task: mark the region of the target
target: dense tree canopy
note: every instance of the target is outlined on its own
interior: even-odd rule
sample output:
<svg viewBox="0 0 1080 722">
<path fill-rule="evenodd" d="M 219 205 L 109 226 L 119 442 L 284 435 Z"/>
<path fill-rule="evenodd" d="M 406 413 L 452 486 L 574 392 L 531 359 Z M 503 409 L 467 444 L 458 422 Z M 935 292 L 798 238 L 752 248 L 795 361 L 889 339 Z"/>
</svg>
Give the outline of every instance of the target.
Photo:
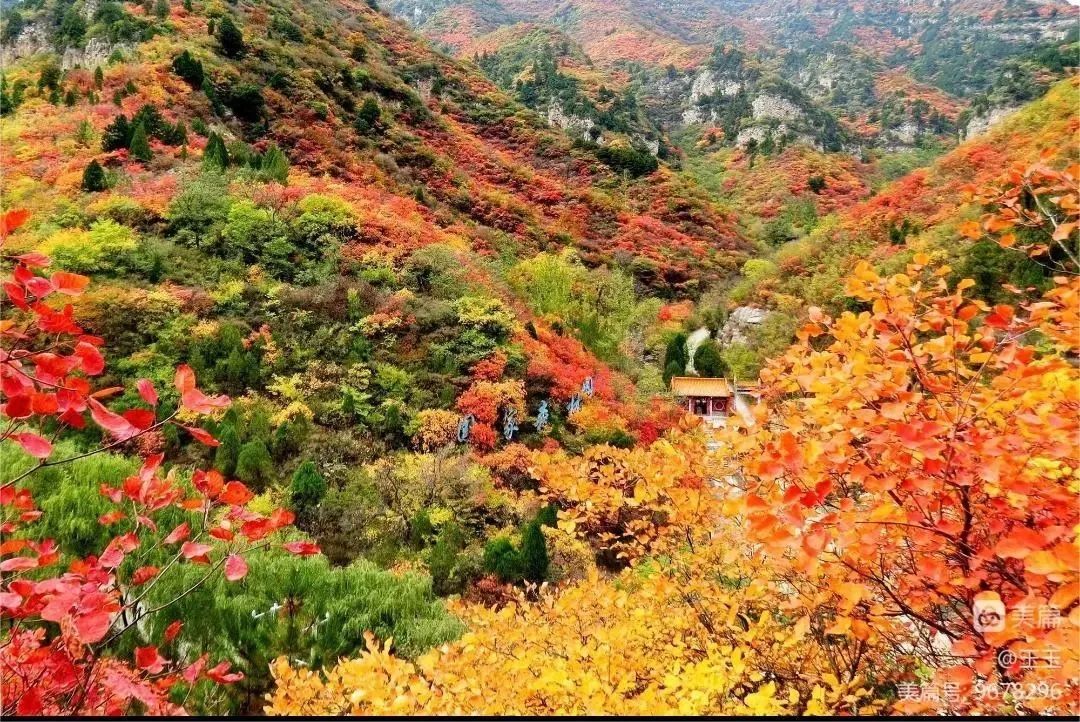
<svg viewBox="0 0 1080 722">
<path fill-rule="evenodd" d="M 492 3 L 391 16 L 409 3 L 274 2 L 46 2 L 4 8 L 0 167 L 0 710 L 4 715 L 517 714 L 1075 714 L 1078 710 L 1077 426 L 1080 224 L 1075 136 L 1080 83 L 1068 76 L 1075 39 L 1054 3 L 953 3 L 945 16 L 933 3 L 825 5 L 764 0 L 718 19 L 711 4 L 672 4 L 654 18 L 647 3 L 580 3 L 556 24 L 524 2 L 505 15 Z M 695 374 L 738 380 L 740 392 L 701 421 L 669 393 L 670 378 Z M 783 21 L 748 24 L 754 12 Z"/>
</svg>

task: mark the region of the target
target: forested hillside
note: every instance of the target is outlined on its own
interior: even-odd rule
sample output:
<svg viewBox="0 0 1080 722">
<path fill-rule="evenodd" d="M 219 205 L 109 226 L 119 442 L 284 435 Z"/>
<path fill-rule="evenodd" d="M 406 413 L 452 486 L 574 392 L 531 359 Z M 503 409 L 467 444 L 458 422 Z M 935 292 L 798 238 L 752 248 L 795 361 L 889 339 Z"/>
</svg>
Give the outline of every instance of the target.
<svg viewBox="0 0 1080 722">
<path fill-rule="evenodd" d="M 0 228 L 4 297 L 0 334 L 0 707 L 6 715 L 655 714 L 1062 713 L 1080 710 L 1077 421 L 1080 248 L 1075 51 L 1057 3 L 904 3 L 901 11 L 875 3 L 629 3 L 391 2 L 388 11 L 358 0 L 26 0 L 4 7 L 0 32 Z M 721 429 L 707 428 L 667 391 L 671 376 L 722 376 L 755 389 Z M 957 43 L 981 57 L 980 75 L 958 66 Z M 1005 605 L 1001 626 L 984 625 L 978 610 Z M 969 42 L 975 21 L 994 29 L 975 47 Z M 860 54 L 839 51 L 855 34 Z"/>
</svg>

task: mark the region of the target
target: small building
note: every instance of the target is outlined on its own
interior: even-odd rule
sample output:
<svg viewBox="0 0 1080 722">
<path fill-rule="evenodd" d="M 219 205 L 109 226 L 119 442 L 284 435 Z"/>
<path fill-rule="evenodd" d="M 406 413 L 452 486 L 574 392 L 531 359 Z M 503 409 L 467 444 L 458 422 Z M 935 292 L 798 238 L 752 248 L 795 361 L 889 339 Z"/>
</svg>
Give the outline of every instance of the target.
<svg viewBox="0 0 1080 722">
<path fill-rule="evenodd" d="M 688 412 L 700 417 L 710 426 L 715 428 L 723 426 L 726 418 L 736 411 L 736 390 L 731 381 L 724 378 L 694 377 L 672 377 L 670 384 L 671 393 Z M 738 393 L 743 396 L 757 397 L 758 393 L 756 385 L 738 384 Z"/>
</svg>

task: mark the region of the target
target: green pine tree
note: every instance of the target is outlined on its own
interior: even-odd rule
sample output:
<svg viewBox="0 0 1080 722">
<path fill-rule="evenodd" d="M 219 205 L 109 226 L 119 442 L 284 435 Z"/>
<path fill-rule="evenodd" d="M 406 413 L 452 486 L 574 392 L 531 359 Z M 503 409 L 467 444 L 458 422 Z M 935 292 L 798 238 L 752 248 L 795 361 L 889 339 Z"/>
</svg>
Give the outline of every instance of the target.
<svg viewBox="0 0 1080 722">
<path fill-rule="evenodd" d="M 191 54 L 186 48 L 173 61 L 172 65 L 173 71 L 190 85 L 195 88 L 201 88 L 205 78 L 205 72 L 202 63 Z"/>
<path fill-rule="evenodd" d="M 549 559 L 546 546 L 546 541 L 538 521 L 533 521 L 525 527 L 522 536 L 520 555 L 523 576 L 527 580 L 539 583 L 544 581 L 547 577 L 549 565 Z"/>
<path fill-rule="evenodd" d="M 440 596 L 461 592 L 468 579 L 461 574 L 459 565 L 460 553 L 465 545 L 464 534 L 456 523 L 447 523 L 438 535 L 436 542 L 429 555 L 428 564 L 429 570 L 432 580 L 433 591 Z"/>
<path fill-rule="evenodd" d="M 265 444 L 260 440 L 254 440 L 243 445 L 240 449 L 237 459 L 235 474 L 237 478 L 253 487 L 262 489 L 273 480 L 273 463 Z"/>
<path fill-rule="evenodd" d="M 7 115 L 15 110 L 21 102 L 21 87 L 18 83 L 24 82 L 20 81 L 9 91 L 6 76 L 0 75 L 0 116 Z"/>
<path fill-rule="evenodd" d="M 536 522 L 544 526 L 555 527 L 557 526 L 557 516 L 558 508 L 553 504 L 549 504 L 540 510 L 535 518 Z"/>
<path fill-rule="evenodd" d="M 289 167 L 288 160 L 283 152 L 277 145 L 272 143 L 267 149 L 261 160 L 260 174 L 266 179 L 276 181 L 283 184 L 287 182 Z"/>
<path fill-rule="evenodd" d="M 144 163 L 148 162 L 152 159 L 153 155 L 149 145 L 147 133 L 144 124 L 140 123 L 135 126 L 129 147 L 131 156 L 136 159 Z"/>
<path fill-rule="evenodd" d="M 76 130 L 75 139 L 78 144 L 83 147 L 88 147 L 93 139 L 93 127 L 89 120 L 84 118 L 80 123 Z"/>
<path fill-rule="evenodd" d="M 704 341 L 696 350 L 694 358 L 694 367 L 699 376 L 715 378 L 727 376 L 728 369 L 722 357 L 720 346 L 714 341 L 710 339 Z"/>
<path fill-rule="evenodd" d="M 663 379 L 667 384 L 673 376 L 679 376 L 685 373 L 685 369 L 688 360 L 686 347 L 687 341 L 687 335 L 681 332 L 676 334 L 668 343 L 665 353 Z"/>
<path fill-rule="evenodd" d="M 129 121 L 125 115 L 119 114 L 105 129 L 102 136 L 102 150 L 108 152 L 128 147 L 131 139 L 132 131 Z"/>
<path fill-rule="evenodd" d="M 232 58 L 240 57 L 245 52 L 245 45 L 242 33 L 230 16 L 225 15 L 217 26 L 215 34 L 222 52 L 226 56 Z"/>
<path fill-rule="evenodd" d="M 381 127 L 381 110 L 377 101 L 371 97 L 366 98 L 357 114 L 355 125 L 357 132 L 367 135 L 372 133 Z"/>
<path fill-rule="evenodd" d="M 327 490 L 327 483 L 324 477 L 320 474 L 312 461 L 304 461 L 292 476 L 291 485 L 291 497 L 293 508 L 298 511 L 303 512 L 311 510 L 321 502 Z"/>
<path fill-rule="evenodd" d="M 223 171 L 229 166 L 229 154 L 222 138 L 215 132 L 211 132 L 208 137 L 206 146 L 203 155 L 203 167 L 210 169 Z"/>
<path fill-rule="evenodd" d="M 214 467 L 227 477 L 235 476 L 237 463 L 241 444 L 238 434 L 234 425 L 230 423 L 222 423 L 217 435 L 219 444 L 215 451 L 214 462 Z"/>
<path fill-rule="evenodd" d="M 104 84 L 104 74 L 101 66 L 96 66 L 94 73 L 94 84 L 96 89 L 101 90 Z"/>
<path fill-rule="evenodd" d="M 504 582 L 514 583 L 523 579 L 522 561 L 520 553 L 513 546 L 510 540 L 504 537 L 499 537 L 487 543 L 485 547 L 483 557 L 483 564 L 485 569 L 499 577 Z"/>
<path fill-rule="evenodd" d="M 108 186 L 104 170 L 98 161 L 94 159 L 88 165 L 84 171 L 82 182 L 82 188 L 88 192 L 98 192 L 107 190 Z"/>
</svg>

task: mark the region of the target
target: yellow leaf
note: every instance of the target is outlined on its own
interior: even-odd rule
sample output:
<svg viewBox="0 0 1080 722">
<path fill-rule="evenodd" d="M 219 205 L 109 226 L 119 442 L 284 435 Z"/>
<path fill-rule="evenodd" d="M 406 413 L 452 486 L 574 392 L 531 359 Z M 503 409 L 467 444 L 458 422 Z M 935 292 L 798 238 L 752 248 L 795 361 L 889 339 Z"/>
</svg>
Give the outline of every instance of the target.
<svg viewBox="0 0 1080 722">
<path fill-rule="evenodd" d="M 851 625 L 851 619 L 847 617 L 838 617 L 830 627 L 826 628 L 825 633 L 832 635 L 845 636 L 850 633 Z"/>
</svg>

